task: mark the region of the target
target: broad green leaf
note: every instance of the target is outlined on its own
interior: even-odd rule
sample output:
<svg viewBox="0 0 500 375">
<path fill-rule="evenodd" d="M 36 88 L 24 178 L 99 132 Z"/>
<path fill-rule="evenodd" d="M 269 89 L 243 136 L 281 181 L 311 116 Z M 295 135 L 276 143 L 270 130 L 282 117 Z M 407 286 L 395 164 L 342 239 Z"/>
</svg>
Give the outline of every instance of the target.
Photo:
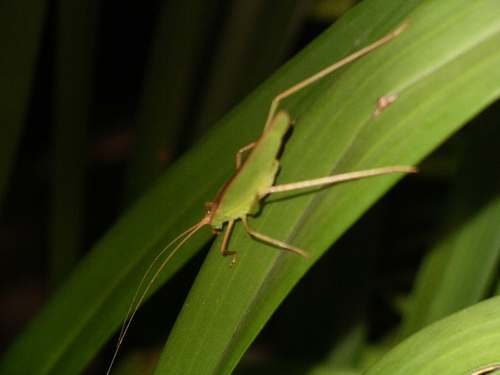
<svg viewBox="0 0 500 375">
<path fill-rule="evenodd" d="M 500 297 L 496 297 L 472 306 L 428 326 L 405 340 L 393 349 L 362 375 L 403 374 L 441 374 L 445 375 L 468 374 L 473 371 L 488 366 L 499 365 L 500 349 L 498 343 L 500 339 Z"/>
<path fill-rule="evenodd" d="M 286 144 L 282 159 L 282 170 L 277 182 L 285 182 L 339 172 L 389 164 L 414 163 L 436 147 L 479 109 L 496 98 L 500 92 L 497 82 L 500 71 L 498 64 L 500 56 L 495 47 L 500 41 L 499 3 L 492 1 L 470 3 L 453 1 L 446 2 L 423 1 L 410 13 L 400 14 L 401 20 L 410 19 L 410 26 L 400 37 L 347 68 L 345 73 L 297 121 L 292 138 Z M 230 270 L 220 262 L 216 250 L 210 253 L 196 281 L 170 337 L 156 372 L 160 374 L 177 371 L 191 373 L 229 373 L 262 326 L 293 286 L 311 265 L 292 254 L 273 252 L 236 231 L 231 247 L 240 251 L 238 263 Z M 317 196 L 303 195 L 283 200 L 271 196 L 259 219 L 251 222 L 256 230 L 271 234 L 310 251 L 316 260 L 328 247 L 396 177 L 386 176 L 369 180 L 358 181 L 323 190 Z M 399 98 L 374 119 L 370 117 L 373 110 L 373 98 L 397 92 Z M 327 39 L 344 25 L 340 22 L 309 48 L 328 43 Z M 372 3 L 364 3 L 358 12 L 370 11 Z M 312 59 L 307 50 L 299 58 Z M 481 87 L 472 88 L 481 81 Z M 213 247 L 221 245 L 218 239 Z"/>
</svg>

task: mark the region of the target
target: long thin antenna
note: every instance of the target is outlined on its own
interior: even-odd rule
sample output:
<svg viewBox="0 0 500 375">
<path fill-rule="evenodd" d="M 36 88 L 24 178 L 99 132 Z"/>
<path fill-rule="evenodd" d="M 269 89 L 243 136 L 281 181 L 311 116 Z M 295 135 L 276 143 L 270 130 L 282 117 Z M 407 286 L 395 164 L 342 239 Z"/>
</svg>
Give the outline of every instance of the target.
<svg viewBox="0 0 500 375">
<path fill-rule="evenodd" d="M 163 249 L 155 258 L 146 271 L 135 293 L 126 315 L 125 319 L 122 325 L 115 351 L 110 364 L 105 375 L 109 375 L 118 353 L 120 347 L 133 319 L 137 311 L 153 283 L 166 264 L 181 246 L 199 229 L 210 222 L 205 216 L 201 221 L 186 230 L 179 235 L 168 244 Z M 177 245 L 168 256 L 161 264 L 150 280 L 136 304 L 137 297 L 139 296 L 140 290 L 152 268 L 170 246 L 179 240 L 179 239 L 185 236 Z"/>
</svg>

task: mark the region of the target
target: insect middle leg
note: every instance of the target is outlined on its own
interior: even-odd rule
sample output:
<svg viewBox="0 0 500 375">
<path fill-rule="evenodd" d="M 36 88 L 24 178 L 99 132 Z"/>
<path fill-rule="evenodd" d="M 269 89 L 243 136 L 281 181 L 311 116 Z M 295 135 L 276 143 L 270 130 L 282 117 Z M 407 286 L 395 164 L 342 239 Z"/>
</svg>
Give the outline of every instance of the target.
<svg viewBox="0 0 500 375">
<path fill-rule="evenodd" d="M 256 142 L 253 142 L 243 147 L 237 151 L 236 156 L 236 169 L 239 169 L 241 165 L 241 158 L 243 153 L 253 148 L 256 144 Z"/>
<path fill-rule="evenodd" d="M 302 256 L 307 259 L 309 259 L 309 255 L 303 250 L 299 248 L 294 246 L 278 240 L 253 230 L 249 227 L 246 216 L 242 216 L 241 219 L 246 230 L 248 234 L 265 242 L 276 246 L 296 253 Z"/>
</svg>

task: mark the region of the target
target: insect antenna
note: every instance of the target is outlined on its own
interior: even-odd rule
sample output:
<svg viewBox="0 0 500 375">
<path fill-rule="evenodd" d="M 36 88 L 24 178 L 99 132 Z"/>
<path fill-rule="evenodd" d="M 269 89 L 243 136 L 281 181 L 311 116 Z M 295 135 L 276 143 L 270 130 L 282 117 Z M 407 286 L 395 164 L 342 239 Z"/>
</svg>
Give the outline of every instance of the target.
<svg viewBox="0 0 500 375">
<path fill-rule="evenodd" d="M 120 347 L 133 319 L 137 311 L 153 283 L 163 268 L 180 247 L 196 232 L 203 226 L 209 223 L 209 221 L 205 216 L 201 221 L 181 233 L 168 244 L 162 250 L 151 263 L 142 278 L 132 300 L 121 328 L 116 348 L 106 374 L 109 375 L 118 353 Z M 145 281 L 147 276 L 151 271 L 153 267 L 167 250 L 171 246 L 181 238 L 183 238 L 170 253 L 167 257 L 161 264 L 154 274 L 141 294 L 139 299 L 137 300 L 140 291 Z"/>
</svg>

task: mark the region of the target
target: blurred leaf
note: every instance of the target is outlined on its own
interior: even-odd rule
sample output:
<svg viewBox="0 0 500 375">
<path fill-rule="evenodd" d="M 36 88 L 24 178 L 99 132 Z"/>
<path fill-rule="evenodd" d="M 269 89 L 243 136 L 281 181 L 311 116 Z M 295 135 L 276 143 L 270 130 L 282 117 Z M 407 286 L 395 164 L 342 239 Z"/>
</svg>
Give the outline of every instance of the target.
<svg viewBox="0 0 500 375">
<path fill-rule="evenodd" d="M 408 374 L 417 375 L 440 374 L 445 375 L 468 374 L 472 371 L 485 366 L 499 363 L 500 353 L 500 347 L 498 343 L 500 339 L 500 297 L 496 297 L 472 306 L 430 325 L 407 339 L 393 349 L 371 368 L 363 373 L 365 375 L 384 374 Z"/>
<path fill-rule="evenodd" d="M 500 251 L 500 233 L 498 224 L 500 217 L 500 176 L 497 175 L 500 168 L 497 152 L 500 135 L 498 128 L 494 121 L 486 121 L 487 126 L 481 124 L 481 120 L 488 112 L 472 123 L 467 133 L 468 143 L 464 152 L 464 156 L 456 184 L 454 197 L 450 203 L 450 211 L 445 234 L 438 242 L 432 252 L 428 254 L 417 279 L 411 302 L 403 327 L 402 335 L 405 337 L 414 332 L 437 320 L 480 301 L 491 291 L 493 281 L 497 274 Z"/>
<path fill-rule="evenodd" d="M 24 122 L 32 83 L 32 79 L 34 70 L 45 18 L 46 1 L 9 1 L 0 3 L 0 71 L 2 72 L 0 80 L 0 143 L 0 208 L 2 203 L 7 186 L 19 138 Z"/>
<path fill-rule="evenodd" d="M 278 2 L 271 2 L 263 0 L 255 0 L 251 2 L 244 0 L 236 0 L 231 3 L 221 35 L 221 39 L 217 45 L 213 62 L 207 67 L 208 75 L 207 84 L 199 94 L 201 107 L 196 114 L 196 120 L 192 130 L 192 139 L 197 139 L 198 134 L 202 134 L 275 70 L 283 62 L 283 58 L 290 48 L 291 41 L 299 26 L 308 14 L 302 10 L 307 9 L 311 0 L 282 0 Z"/>
<path fill-rule="evenodd" d="M 94 77 L 93 67 L 97 25 L 98 1 L 82 1 L 62 2 L 58 5 L 57 20 L 57 41 L 55 70 L 56 74 L 53 139 L 54 143 L 52 171 L 51 222 L 51 242 L 50 271 L 52 288 L 56 286 L 70 273 L 77 262 L 82 245 L 82 235 L 84 208 L 87 144 L 87 132 L 92 120 L 91 108 Z"/>
<path fill-rule="evenodd" d="M 207 46 L 212 44 L 214 24 L 217 20 L 217 8 L 221 6 L 220 2 L 196 0 L 188 1 L 162 1 L 157 25 L 154 35 L 140 102 L 134 130 L 134 146 L 125 187 L 125 200 L 130 203 L 134 200 L 155 182 L 166 165 L 170 164 L 179 151 L 183 127 L 192 110 L 193 91 L 199 90 L 198 73 L 206 63 Z"/>
</svg>

